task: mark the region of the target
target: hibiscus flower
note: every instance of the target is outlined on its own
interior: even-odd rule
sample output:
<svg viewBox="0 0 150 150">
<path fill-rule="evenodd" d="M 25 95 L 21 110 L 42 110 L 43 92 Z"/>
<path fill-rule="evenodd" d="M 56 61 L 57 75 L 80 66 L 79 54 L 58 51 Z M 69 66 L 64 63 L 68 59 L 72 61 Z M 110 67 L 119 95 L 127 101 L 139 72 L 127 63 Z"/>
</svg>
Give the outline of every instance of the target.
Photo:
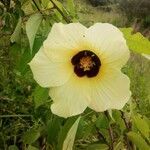
<svg viewBox="0 0 150 150">
<path fill-rule="evenodd" d="M 49 94 L 53 101 L 51 108 L 52 112 L 57 115 L 65 118 L 76 115 L 81 114 L 88 107 L 98 112 L 101 112 L 110 109 L 122 109 L 124 105 L 128 102 L 131 94 L 130 89 L 130 81 L 128 77 L 120 71 L 125 64 L 129 58 L 129 51 L 125 40 L 120 30 L 114 26 L 110 24 L 106 23 L 97 23 L 92 26 L 88 28 L 79 23 L 61 24 L 63 23 L 55 23 L 52 28 L 47 38 L 40 49 L 29 64 L 33 73 L 34 78 L 40 86 L 50 88 Z"/>
</svg>

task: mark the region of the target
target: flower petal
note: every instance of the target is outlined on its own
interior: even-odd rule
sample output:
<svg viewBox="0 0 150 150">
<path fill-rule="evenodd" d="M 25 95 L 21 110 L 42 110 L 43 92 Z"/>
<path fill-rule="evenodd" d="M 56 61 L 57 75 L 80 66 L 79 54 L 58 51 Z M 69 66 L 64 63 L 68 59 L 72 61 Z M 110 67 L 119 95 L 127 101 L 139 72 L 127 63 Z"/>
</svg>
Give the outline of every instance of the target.
<svg viewBox="0 0 150 150">
<path fill-rule="evenodd" d="M 130 82 L 129 78 L 118 70 L 112 70 L 114 69 L 108 71 L 111 71 L 107 74 L 105 74 L 105 78 L 104 76 L 102 80 L 98 81 L 97 79 L 95 83 L 95 87 L 93 90 L 92 95 L 92 99 L 90 104 L 89 107 L 94 110 L 99 112 L 104 111 L 108 109 L 122 109 L 125 104 L 126 104 L 129 99 L 131 95 L 130 88 Z"/>
<path fill-rule="evenodd" d="M 73 75 L 68 82 L 61 86 L 57 87 L 55 87 L 51 88 L 49 94 L 54 102 L 51 106 L 51 109 L 53 113 L 59 116 L 67 118 L 68 117 L 73 116 L 79 114 L 80 114 L 86 109 L 89 104 L 91 99 L 90 98 L 90 94 L 89 92 L 90 88 L 88 80 L 84 79 L 84 77 L 80 78 L 75 75 Z"/>
<path fill-rule="evenodd" d="M 92 46 L 93 47 L 99 51 L 99 55 L 102 62 L 104 65 L 104 63 L 109 65 L 112 66 L 121 68 L 127 61 L 129 57 L 129 51 L 122 33 L 119 29 L 112 25 L 107 23 L 96 23 L 96 24 L 90 27 L 87 32 L 85 36 L 85 40 L 87 40 Z"/>
<path fill-rule="evenodd" d="M 57 62 L 66 61 L 70 60 L 72 56 L 76 53 L 77 49 L 78 51 L 82 45 L 81 42 L 83 38 L 84 34 L 87 30 L 88 29 L 81 24 L 79 23 L 61 24 L 63 23 L 55 23 L 52 28 L 50 33 L 49 34 L 47 39 L 45 40 L 44 45 L 45 52 L 52 60 Z"/>
<path fill-rule="evenodd" d="M 73 72 L 73 70 L 71 62 L 63 62 L 59 63 L 57 62 L 52 62 L 45 54 L 43 48 L 41 48 L 38 53 L 37 53 L 29 64 L 33 73 L 34 78 L 37 82 L 37 83 L 43 87 L 59 86 L 64 84 L 70 77 Z"/>
</svg>

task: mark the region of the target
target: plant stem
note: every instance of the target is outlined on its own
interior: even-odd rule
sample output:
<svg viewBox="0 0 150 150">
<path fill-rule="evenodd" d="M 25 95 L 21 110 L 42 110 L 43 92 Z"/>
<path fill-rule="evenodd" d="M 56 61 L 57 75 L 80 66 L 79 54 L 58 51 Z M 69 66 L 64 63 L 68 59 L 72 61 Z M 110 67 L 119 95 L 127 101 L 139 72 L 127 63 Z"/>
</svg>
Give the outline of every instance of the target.
<svg viewBox="0 0 150 150">
<path fill-rule="evenodd" d="M 54 8 L 56 8 L 58 11 L 62 16 L 67 23 L 71 23 L 72 22 L 71 19 L 70 19 L 64 15 L 64 14 L 61 9 L 57 6 L 53 0 L 51 0 L 49 1 L 53 4 Z"/>
<path fill-rule="evenodd" d="M 121 116 L 121 117 L 123 120 L 126 127 L 129 132 L 131 128 L 127 120 L 126 120 L 124 112 L 120 110 Z"/>
<path fill-rule="evenodd" d="M 112 129 L 111 124 L 109 124 L 109 133 L 111 140 L 111 142 L 110 149 L 113 150 L 114 148 L 113 144 L 114 142 L 113 130 Z"/>
<path fill-rule="evenodd" d="M 97 127 L 95 127 L 98 135 L 98 139 L 101 140 L 103 140 L 109 147 L 109 145 L 106 139 L 103 135 L 99 130 Z"/>
<path fill-rule="evenodd" d="M 121 116 L 121 117 L 123 120 L 128 132 L 131 130 L 131 126 L 127 120 L 126 121 L 125 113 L 124 112 L 120 110 Z M 127 145 L 127 150 L 128 150 L 132 149 L 130 150 L 134 149 L 134 146 L 132 142 L 131 143 L 126 134 L 125 135 L 125 141 Z"/>
<path fill-rule="evenodd" d="M 109 134 L 111 141 L 110 145 L 108 146 L 110 146 L 110 150 L 113 150 L 114 148 L 114 139 L 113 130 L 110 123 L 109 123 L 109 127 L 108 131 L 109 129 Z M 104 113 L 108 120 L 109 121 L 109 115 L 108 111 L 105 111 Z"/>
<path fill-rule="evenodd" d="M 15 117 L 32 117 L 32 115 L 0 115 L 0 118 L 4 118 Z"/>
<path fill-rule="evenodd" d="M 36 3 L 35 0 L 32 0 L 34 4 L 40 13 L 42 14 L 41 10 L 40 9 Z"/>
<path fill-rule="evenodd" d="M 46 20 L 45 15 L 44 17 L 43 10 L 42 12 L 36 3 L 35 0 L 32 0 L 34 4 L 38 10 L 45 20 Z"/>
</svg>

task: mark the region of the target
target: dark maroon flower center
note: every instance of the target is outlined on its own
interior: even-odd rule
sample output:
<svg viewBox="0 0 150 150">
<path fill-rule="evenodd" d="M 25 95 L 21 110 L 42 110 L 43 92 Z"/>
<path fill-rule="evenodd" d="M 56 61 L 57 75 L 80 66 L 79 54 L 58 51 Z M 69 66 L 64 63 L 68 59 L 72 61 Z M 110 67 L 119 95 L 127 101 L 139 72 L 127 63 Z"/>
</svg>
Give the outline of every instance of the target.
<svg viewBox="0 0 150 150">
<path fill-rule="evenodd" d="M 74 66 L 74 72 L 75 72 L 77 76 L 82 77 L 86 75 L 88 77 L 93 77 L 97 75 L 100 69 L 101 63 L 101 62 L 97 55 L 91 51 L 89 50 L 84 50 L 82 51 L 81 51 L 72 57 L 71 62 Z"/>
</svg>

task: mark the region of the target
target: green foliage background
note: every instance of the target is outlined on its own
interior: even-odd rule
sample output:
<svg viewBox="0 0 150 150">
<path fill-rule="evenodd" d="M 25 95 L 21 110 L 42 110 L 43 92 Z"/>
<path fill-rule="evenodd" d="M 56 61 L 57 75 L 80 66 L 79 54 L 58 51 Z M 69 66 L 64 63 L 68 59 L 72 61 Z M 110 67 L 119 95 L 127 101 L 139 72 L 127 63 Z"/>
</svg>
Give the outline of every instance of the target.
<svg viewBox="0 0 150 150">
<path fill-rule="evenodd" d="M 105 6 L 101 6 L 95 7 L 91 6 L 88 0 L 66 0 L 62 1 L 54 0 L 0 0 L 0 149 L 5 150 L 46 150 L 72 150 L 70 149 L 80 150 L 84 149 L 89 150 L 103 150 L 112 149 L 116 150 L 129 149 L 137 149 L 146 150 L 150 149 L 150 128 L 150 110 L 150 61 L 140 55 L 141 53 L 150 54 L 150 41 L 140 33 L 133 34 L 136 28 L 125 28 L 131 26 L 131 21 L 134 17 L 130 20 L 128 18 L 118 7 L 118 3 L 113 1 Z M 46 38 L 52 26 L 56 22 L 62 22 L 64 23 L 77 22 L 79 21 L 88 27 L 96 22 L 108 22 L 118 26 L 123 33 L 131 50 L 131 57 L 127 65 L 123 68 L 123 72 L 129 76 L 131 80 L 131 86 L 132 96 L 130 101 L 126 105 L 123 110 L 114 110 L 102 113 L 97 113 L 89 109 L 86 110 L 82 115 L 73 117 L 66 119 L 61 118 L 51 113 L 50 106 L 52 102 L 51 98 L 48 95 L 48 89 L 45 89 L 36 84 L 34 80 L 30 69 L 28 63 L 39 49 Z"/>
</svg>

